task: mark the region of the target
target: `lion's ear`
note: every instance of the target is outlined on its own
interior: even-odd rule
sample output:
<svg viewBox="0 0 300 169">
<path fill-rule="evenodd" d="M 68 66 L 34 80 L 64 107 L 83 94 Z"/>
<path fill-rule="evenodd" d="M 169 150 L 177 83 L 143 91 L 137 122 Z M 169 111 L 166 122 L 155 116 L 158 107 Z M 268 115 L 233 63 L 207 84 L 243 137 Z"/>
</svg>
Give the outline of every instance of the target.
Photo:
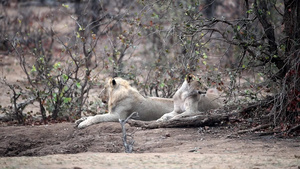
<svg viewBox="0 0 300 169">
<path fill-rule="evenodd" d="M 193 79 L 193 75 L 192 74 L 188 74 L 187 77 L 187 82 L 190 83 Z"/>
<path fill-rule="evenodd" d="M 116 83 L 115 79 L 112 79 L 112 85 L 115 86 L 116 84 Z"/>
</svg>

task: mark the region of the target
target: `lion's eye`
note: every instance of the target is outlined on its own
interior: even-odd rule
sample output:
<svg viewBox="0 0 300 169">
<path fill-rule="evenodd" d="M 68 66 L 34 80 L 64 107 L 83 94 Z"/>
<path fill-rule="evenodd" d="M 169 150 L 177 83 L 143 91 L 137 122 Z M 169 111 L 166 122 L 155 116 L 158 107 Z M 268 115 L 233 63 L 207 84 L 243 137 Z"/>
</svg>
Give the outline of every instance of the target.
<svg viewBox="0 0 300 169">
<path fill-rule="evenodd" d="M 198 94 L 206 94 L 206 92 L 203 92 L 198 90 Z"/>
</svg>

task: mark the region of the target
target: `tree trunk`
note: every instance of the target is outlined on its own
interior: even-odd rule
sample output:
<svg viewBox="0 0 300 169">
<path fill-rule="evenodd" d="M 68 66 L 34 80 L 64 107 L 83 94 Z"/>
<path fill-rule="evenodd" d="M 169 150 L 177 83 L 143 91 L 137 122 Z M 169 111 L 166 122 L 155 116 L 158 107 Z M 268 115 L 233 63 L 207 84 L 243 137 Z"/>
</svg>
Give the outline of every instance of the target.
<svg viewBox="0 0 300 169">
<path fill-rule="evenodd" d="M 286 73 L 287 71 L 286 65 L 283 58 L 282 57 L 278 57 L 278 53 L 276 41 L 275 34 L 273 26 L 267 17 L 267 12 L 269 11 L 266 0 L 259 0 L 261 1 L 255 0 L 254 3 L 254 8 L 257 16 L 260 22 L 263 27 L 265 33 L 268 40 L 269 48 L 269 53 L 271 58 L 271 62 L 272 62 L 276 65 L 279 70 L 279 71 L 276 77 L 282 79 Z M 270 61 L 267 58 L 265 61 L 266 63 Z"/>
<path fill-rule="evenodd" d="M 284 28 L 284 32 L 287 36 L 286 43 L 286 55 L 289 56 L 293 51 L 298 49 L 299 48 L 300 30 L 300 3 L 299 1 L 291 0 L 286 0 L 284 1 L 285 9 L 283 19 Z"/>
</svg>

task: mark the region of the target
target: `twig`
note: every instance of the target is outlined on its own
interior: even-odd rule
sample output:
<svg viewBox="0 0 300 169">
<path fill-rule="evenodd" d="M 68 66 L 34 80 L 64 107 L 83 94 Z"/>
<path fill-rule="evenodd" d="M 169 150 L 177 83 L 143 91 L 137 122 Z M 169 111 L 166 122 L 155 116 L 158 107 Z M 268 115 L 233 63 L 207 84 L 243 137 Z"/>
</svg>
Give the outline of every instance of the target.
<svg viewBox="0 0 300 169">
<path fill-rule="evenodd" d="M 268 124 L 260 125 L 250 129 L 245 130 L 241 130 L 236 133 L 238 134 L 242 134 L 248 132 L 252 132 L 265 128 L 272 126 L 272 124 L 270 123 Z"/>
<path fill-rule="evenodd" d="M 245 108 L 244 108 L 236 113 L 240 115 L 244 114 L 247 114 L 251 112 L 255 109 L 259 108 L 263 108 L 269 106 L 270 102 L 270 98 L 266 98 L 265 100 L 262 100 L 250 105 Z"/>
<path fill-rule="evenodd" d="M 258 136 L 262 136 L 273 135 L 281 132 L 275 131 L 268 131 L 266 132 L 258 133 Z"/>
<path fill-rule="evenodd" d="M 124 147 L 125 147 L 125 153 L 132 153 L 133 146 L 134 142 L 134 140 L 132 140 L 129 144 L 127 141 L 127 137 L 125 125 L 130 118 L 134 116 L 138 116 L 138 113 L 136 112 L 134 112 L 124 120 L 119 119 L 120 124 L 121 124 L 123 136 L 122 138 Z"/>
<path fill-rule="evenodd" d="M 295 131 L 300 130 L 300 124 L 298 125 L 297 125 L 293 127 L 287 131 L 287 134 L 291 134 L 290 133 Z"/>
</svg>

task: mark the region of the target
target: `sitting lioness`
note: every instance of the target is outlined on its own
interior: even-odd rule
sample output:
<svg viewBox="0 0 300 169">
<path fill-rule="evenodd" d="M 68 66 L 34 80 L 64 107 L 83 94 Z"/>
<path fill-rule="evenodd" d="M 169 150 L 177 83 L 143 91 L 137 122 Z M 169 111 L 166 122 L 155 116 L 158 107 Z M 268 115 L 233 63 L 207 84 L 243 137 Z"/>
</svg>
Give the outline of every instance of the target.
<svg viewBox="0 0 300 169">
<path fill-rule="evenodd" d="M 145 97 L 140 94 L 137 90 L 129 85 L 129 82 L 121 78 L 109 78 L 106 83 L 105 88 L 103 92 L 103 96 L 108 96 L 108 109 L 109 113 L 105 114 L 97 115 L 89 117 L 84 117 L 80 119 L 75 122 L 78 126 L 78 128 L 84 128 L 97 123 L 106 122 L 117 122 L 121 119 L 126 119 L 131 113 L 136 112 L 138 113 L 138 118 L 135 119 L 146 121 L 156 120 L 164 114 L 173 111 L 173 100 L 164 98 L 152 97 Z"/>
<path fill-rule="evenodd" d="M 196 80 L 195 76 L 189 74 L 182 85 L 177 91 L 173 97 L 174 103 L 174 110 L 171 112 L 164 115 L 159 119 L 156 121 L 166 121 L 170 119 L 174 119 L 186 116 L 201 114 L 201 112 L 207 111 L 213 109 L 220 108 L 222 105 L 219 99 L 219 93 L 217 89 L 211 88 L 209 89 L 197 80 Z"/>
</svg>

